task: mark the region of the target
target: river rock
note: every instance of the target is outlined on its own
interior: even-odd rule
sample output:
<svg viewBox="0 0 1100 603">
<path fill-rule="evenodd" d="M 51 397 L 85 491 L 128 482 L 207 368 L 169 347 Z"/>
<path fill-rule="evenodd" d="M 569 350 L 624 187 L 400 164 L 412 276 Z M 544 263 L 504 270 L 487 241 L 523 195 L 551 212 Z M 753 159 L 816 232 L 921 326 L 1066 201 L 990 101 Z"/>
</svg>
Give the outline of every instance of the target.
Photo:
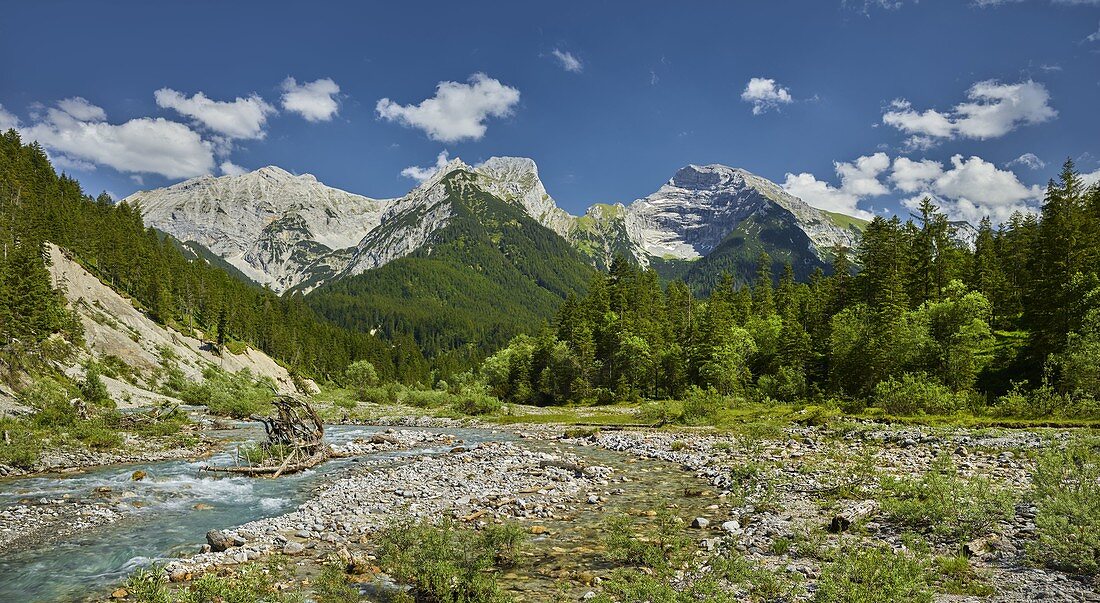
<svg viewBox="0 0 1100 603">
<path fill-rule="evenodd" d="M 208 544 L 213 552 L 223 552 L 230 548 L 243 544 L 243 540 L 236 538 L 225 532 L 215 529 L 207 532 L 206 537 Z"/>
<path fill-rule="evenodd" d="M 287 555 L 296 555 L 300 554 L 305 551 L 305 546 L 303 544 L 296 542 L 288 542 L 283 548 L 283 553 Z"/>
<path fill-rule="evenodd" d="M 692 522 L 691 527 L 701 529 L 705 529 L 710 525 L 710 521 L 706 518 L 702 517 L 696 517 Z"/>
</svg>

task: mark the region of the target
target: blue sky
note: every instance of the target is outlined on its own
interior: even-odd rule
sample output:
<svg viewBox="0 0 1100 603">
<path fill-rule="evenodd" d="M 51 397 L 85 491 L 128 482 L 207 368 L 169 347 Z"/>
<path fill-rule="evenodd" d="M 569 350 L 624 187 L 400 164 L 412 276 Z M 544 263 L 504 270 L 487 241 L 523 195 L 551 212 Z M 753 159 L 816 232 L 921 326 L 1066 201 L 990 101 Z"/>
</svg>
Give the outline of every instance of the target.
<svg viewBox="0 0 1100 603">
<path fill-rule="evenodd" d="M 1100 0 L 909 0 L 769 2 L 571 2 L 544 4 L 517 2 L 158 2 L 117 0 L 110 2 L 54 1 L 7 3 L 0 49 L 0 123 L 43 141 L 52 157 L 93 191 L 123 195 L 195 175 L 277 165 L 374 198 L 401 195 L 416 184 L 414 166 L 431 167 L 441 152 L 475 163 L 496 154 L 534 157 L 549 192 L 573 214 L 596 202 L 628 202 L 654 191 L 685 163 L 719 163 L 742 167 L 775 181 L 813 204 L 850 213 L 900 212 L 920 195 L 934 194 L 955 217 L 1004 219 L 1011 210 L 1035 206 L 1041 187 L 1069 156 L 1091 177 L 1100 177 Z"/>
</svg>

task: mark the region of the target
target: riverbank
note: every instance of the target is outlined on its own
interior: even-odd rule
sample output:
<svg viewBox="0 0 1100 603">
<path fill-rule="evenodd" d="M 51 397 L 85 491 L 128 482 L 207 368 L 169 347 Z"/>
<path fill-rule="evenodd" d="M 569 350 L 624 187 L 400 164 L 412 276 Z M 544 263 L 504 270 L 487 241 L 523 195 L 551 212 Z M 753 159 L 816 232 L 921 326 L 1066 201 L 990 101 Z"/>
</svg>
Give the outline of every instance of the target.
<svg viewBox="0 0 1100 603">
<path fill-rule="evenodd" d="M 785 600 L 810 601 L 852 551 L 882 549 L 924 560 L 926 585 L 937 601 L 1099 601 L 1096 579 L 1053 570 L 1036 563 L 1036 508 L 1030 492 L 1038 455 L 1078 436 L 1068 431 L 921 427 L 838 420 L 825 426 L 761 425 L 734 430 L 599 428 L 542 421 L 497 425 L 478 419 L 417 415 L 407 410 L 381 407 L 348 421 L 355 424 L 402 423 L 394 428 L 333 428 L 339 451 L 358 456 L 329 465 L 320 479 L 225 482 L 204 477 L 207 486 L 285 488 L 287 483 L 312 484 L 299 501 L 254 521 L 212 523 L 227 550 L 200 550 L 203 532 L 173 549 L 183 557 L 166 561 L 165 576 L 184 589 L 204 572 L 232 573 L 244 563 L 284 555 L 300 567 L 317 568 L 334 558 L 354 560 L 359 583 L 385 584 L 388 580 L 375 557 L 379 530 L 403 520 L 452 518 L 456 525 L 475 528 L 515 521 L 533 540 L 523 565 L 499 577 L 507 593 L 521 601 L 550 601 L 554 592 L 574 600 L 603 593 L 623 565 L 608 560 L 607 522 L 618 516 L 633 517 L 641 539 L 657 511 L 668 508 L 690 549 L 692 559 L 669 580 L 674 589 L 685 589 L 702 577 L 717 575 L 734 558 L 753 568 L 748 582 L 727 581 L 723 588 L 748 600 L 759 599 L 760 579 L 787 586 Z M 8 541 L 21 548 L 41 546 L 51 538 L 86 531 L 131 517 L 124 492 L 102 492 L 103 500 L 24 502 L 0 512 L 25 537 Z M 937 487 L 957 509 L 935 508 L 919 517 L 904 514 L 904 493 Z M 996 495 L 974 499 L 974 484 Z M 65 515 L 68 508 L 82 510 L 80 515 Z"/>
</svg>

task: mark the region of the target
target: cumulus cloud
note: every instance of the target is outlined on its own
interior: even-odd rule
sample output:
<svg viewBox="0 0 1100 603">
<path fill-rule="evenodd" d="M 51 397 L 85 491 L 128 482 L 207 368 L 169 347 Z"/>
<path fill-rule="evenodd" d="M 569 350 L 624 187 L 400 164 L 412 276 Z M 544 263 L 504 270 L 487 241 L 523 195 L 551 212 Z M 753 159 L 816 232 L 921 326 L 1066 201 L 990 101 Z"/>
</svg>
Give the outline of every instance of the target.
<svg viewBox="0 0 1100 603">
<path fill-rule="evenodd" d="M 312 82 L 300 84 L 292 77 L 287 77 L 282 84 L 283 94 L 281 99 L 283 109 L 289 112 L 297 113 L 310 122 L 330 121 L 338 112 L 339 108 L 336 96 L 340 91 L 339 86 L 330 78 L 319 79 Z"/>
<path fill-rule="evenodd" d="M 1081 174 L 1081 179 L 1086 187 L 1096 184 L 1100 183 L 1100 169 L 1096 169 L 1098 170 L 1088 173 Z"/>
<path fill-rule="evenodd" d="M 861 197 L 875 196 L 887 194 L 890 190 L 877 177 L 890 167 L 890 158 L 882 152 L 867 156 L 863 156 L 850 163 L 835 163 L 836 171 L 841 180 L 841 189 Z"/>
<path fill-rule="evenodd" d="M 101 108 L 92 104 L 82 97 L 72 97 L 56 102 L 57 106 L 61 111 L 78 120 L 83 121 L 97 122 L 106 120 L 106 112 Z"/>
<path fill-rule="evenodd" d="M 858 207 L 866 199 L 894 193 L 902 196 L 901 205 L 914 210 L 924 197 L 932 197 L 951 219 L 968 221 L 975 224 L 986 215 L 999 222 L 1006 221 L 1014 211 L 1033 211 L 1042 195 L 1040 187 L 1023 185 L 1012 171 L 1001 169 L 979 157 L 952 156 L 949 166 L 931 159 L 914 160 L 907 157 L 897 157 L 893 161 L 884 153 L 876 153 L 848 162 L 835 162 L 834 167 L 840 181 L 839 186 L 817 179 L 812 173 L 787 174 L 783 189 L 816 208 L 867 218 L 872 217 L 871 213 Z M 1095 176 L 1100 181 L 1100 169 Z"/>
<path fill-rule="evenodd" d="M 926 160 L 917 162 L 902 158 L 895 159 L 892 179 L 903 192 L 919 193 L 901 202 L 904 206 L 915 209 L 924 196 L 934 197 L 942 208 L 952 219 L 968 221 L 975 224 L 987 215 L 995 222 L 1004 222 L 1016 211 L 1033 211 L 1035 203 L 1042 197 L 1040 187 L 1023 185 L 1012 171 L 997 168 L 994 164 L 976 156 L 965 158 L 961 155 L 951 157 L 951 166 L 947 168 L 938 162 Z"/>
<path fill-rule="evenodd" d="M 185 178 L 209 173 L 214 166 L 213 145 L 186 125 L 161 118 L 137 118 L 118 124 L 108 124 L 104 110 L 81 98 L 75 97 L 60 101 L 37 117 L 35 122 L 21 129 L 22 136 L 28 140 L 36 140 L 51 152 L 51 157 L 62 164 L 87 169 L 94 165 L 104 165 L 126 173 L 154 173 L 170 178 Z"/>
<path fill-rule="evenodd" d="M 818 180 L 813 174 L 807 173 L 795 174 L 787 173 L 783 187 L 786 192 L 801 199 L 810 205 L 817 208 L 865 218 L 874 217 L 871 213 L 858 207 L 859 202 L 869 197 L 878 196 L 889 193 L 889 188 L 879 180 L 879 176 L 890 167 L 890 158 L 882 152 L 860 157 L 852 162 L 834 162 L 834 168 L 840 180 L 840 186 L 836 187 L 827 182 Z"/>
<path fill-rule="evenodd" d="M 439 170 L 446 166 L 448 162 L 448 151 L 444 150 L 438 154 L 438 155 L 434 166 L 421 167 L 417 166 L 409 166 L 401 171 L 401 175 L 421 182 L 427 180 Z"/>
<path fill-rule="evenodd" d="M 583 63 L 574 55 L 570 52 L 557 49 L 553 49 L 552 54 L 559 62 L 562 68 L 569 72 L 579 73 L 583 71 Z"/>
<path fill-rule="evenodd" d="M 811 206 L 821 209 L 866 218 L 872 217 L 871 213 L 856 207 L 860 200 L 858 196 L 839 189 L 826 182 L 818 180 L 813 174 L 807 173 L 793 174 L 788 172 L 783 187 L 786 192 L 801 199 Z"/>
<path fill-rule="evenodd" d="M 1022 125 L 1038 124 L 1053 119 L 1058 112 L 1049 105 L 1050 95 L 1044 85 L 1030 80 L 1015 84 L 1002 84 L 992 79 L 974 84 L 967 92 L 968 101 L 956 105 L 953 109 L 943 112 L 933 109 L 915 110 L 909 101 L 902 99 L 894 100 L 882 118 L 883 123 L 911 135 L 907 142 L 909 148 L 926 149 L 943 139 L 966 138 L 983 140 L 1001 137 Z"/>
<path fill-rule="evenodd" d="M 241 175 L 247 173 L 248 170 L 227 160 L 222 162 L 219 167 L 220 171 L 225 175 Z"/>
<path fill-rule="evenodd" d="M 779 110 L 781 105 L 793 103 L 793 98 L 788 89 L 781 86 L 774 79 L 754 77 L 747 84 L 741 95 L 741 99 L 753 105 L 752 111 L 754 115 L 759 115 L 771 110 Z"/>
<path fill-rule="evenodd" d="M 943 167 L 941 163 L 928 159 L 917 161 L 904 157 L 898 157 L 894 162 L 890 179 L 898 190 L 907 193 L 912 193 L 927 189 L 930 183 L 943 174 Z"/>
<path fill-rule="evenodd" d="M 165 87 L 155 91 L 154 96 L 158 107 L 174 110 L 182 115 L 192 118 L 195 123 L 229 139 L 262 139 L 266 134 L 264 130 L 268 116 L 276 113 L 276 109 L 254 93 L 245 98 L 239 97 L 232 101 L 217 101 L 210 99 L 200 91 L 190 97 L 170 88 Z"/>
<path fill-rule="evenodd" d="M 3 105 L 0 103 L 0 133 L 5 132 L 10 129 L 18 129 L 20 122 L 18 118 L 15 115 L 4 109 Z"/>
<path fill-rule="evenodd" d="M 1007 167 L 1017 166 L 1022 166 L 1027 167 L 1033 170 L 1037 170 L 1046 167 L 1046 163 L 1036 155 L 1030 152 L 1022 154 L 1022 155 L 1006 164 Z"/>
<path fill-rule="evenodd" d="M 466 139 L 480 140 L 488 129 L 484 121 L 491 117 L 505 117 L 511 115 L 515 106 L 519 102 L 520 92 L 515 88 L 505 85 L 483 73 L 474 73 L 466 83 L 443 81 L 437 85 L 436 94 L 416 105 L 400 105 L 385 97 L 377 102 L 376 110 L 380 118 L 423 130 L 432 139 L 444 142 L 454 142 Z"/>
</svg>

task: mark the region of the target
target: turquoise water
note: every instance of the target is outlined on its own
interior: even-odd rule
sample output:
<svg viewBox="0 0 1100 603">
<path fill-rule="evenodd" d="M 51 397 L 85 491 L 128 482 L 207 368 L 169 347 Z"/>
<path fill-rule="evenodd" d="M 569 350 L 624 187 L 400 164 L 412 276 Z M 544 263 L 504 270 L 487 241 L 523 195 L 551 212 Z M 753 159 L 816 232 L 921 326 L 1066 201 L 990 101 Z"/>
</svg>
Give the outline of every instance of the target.
<svg viewBox="0 0 1100 603">
<path fill-rule="evenodd" d="M 405 450 L 330 461 L 311 471 L 273 479 L 262 479 L 201 474 L 198 469 L 204 464 L 232 463 L 235 444 L 229 443 L 213 457 L 196 462 L 178 461 L 107 467 L 72 476 L 24 478 L 0 482 L 0 510 L 30 499 L 85 498 L 102 497 L 97 488 L 111 488 L 110 498 L 128 511 L 126 519 L 88 530 L 61 543 L 47 543 L 42 548 L 11 554 L 0 551 L 0 603 L 78 601 L 103 593 L 112 585 L 121 582 L 132 570 L 185 553 L 197 552 L 209 529 L 233 527 L 257 519 L 285 514 L 301 504 L 326 475 L 364 459 L 396 459 L 413 454 L 446 452 L 451 446 Z M 334 426 L 326 429 L 327 440 L 336 444 L 383 431 L 385 427 Z M 485 429 L 438 429 L 470 443 L 507 439 L 508 435 Z M 223 435 L 236 439 L 259 437 L 259 431 L 249 426 Z M 131 473 L 138 468 L 149 473 L 143 481 L 131 481 Z M 212 506 L 208 511 L 193 509 L 199 503 Z M 141 508 L 131 504 L 140 500 Z"/>
</svg>

